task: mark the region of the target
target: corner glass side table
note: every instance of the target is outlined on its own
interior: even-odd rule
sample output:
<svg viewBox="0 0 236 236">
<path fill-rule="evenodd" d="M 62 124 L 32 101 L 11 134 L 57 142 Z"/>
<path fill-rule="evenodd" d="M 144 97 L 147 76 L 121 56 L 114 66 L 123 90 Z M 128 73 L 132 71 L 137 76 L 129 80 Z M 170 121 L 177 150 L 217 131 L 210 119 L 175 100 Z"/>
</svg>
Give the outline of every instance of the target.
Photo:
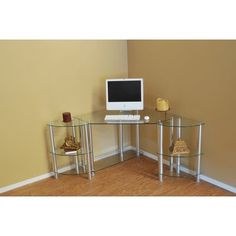
<svg viewBox="0 0 236 236">
<path fill-rule="evenodd" d="M 157 138 L 158 136 L 158 150 L 157 152 L 159 160 L 159 179 L 162 183 L 164 174 L 163 169 L 163 158 L 169 158 L 169 175 L 174 177 L 174 168 L 176 172 L 176 176 L 180 176 L 181 166 L 181 160 L 183 159 L 188 162 L 195 157 L 196 159 L 195 163 L 193 164 L 195 171 L 192 173 L 196 175 L 196 181 L 199 182 L 200 180 L 200 163 L 202 154 L 202 128 L 204 124 L 203 122 L 189 119 L 177 115 L 173 115 L 172 117 L 168 119 L 157 123 L 158 129 Z"/>
<path fill-rule="evenodd" d="M 74 118 L 69 122 L 65 122 L 58 120 L 49 122 L 48 126 L 50 138 L 50 144 L 51 148 L 50 152 L 52 159 L 52 161 L 54 176 L 57 180 L 58 176 L 58 169 L 57 160 L 58 156 L 71 158 L 74 162 L 76 173 L 80 175 L 80 169 L 88 175 L 88 179 L 90 180 L 92 175 L 93 169 L 91 158 L 91 139 L 89 131 L 89 124 L 86 122 L 76 118 Z M 71 146 L 73 150 L 68 150 Z"/>
</svg>

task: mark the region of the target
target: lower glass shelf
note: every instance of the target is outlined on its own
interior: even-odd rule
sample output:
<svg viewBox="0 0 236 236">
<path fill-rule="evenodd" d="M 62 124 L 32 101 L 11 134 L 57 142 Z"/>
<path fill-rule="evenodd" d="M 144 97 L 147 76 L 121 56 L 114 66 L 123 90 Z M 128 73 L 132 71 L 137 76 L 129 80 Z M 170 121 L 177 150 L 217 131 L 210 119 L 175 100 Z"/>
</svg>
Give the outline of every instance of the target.
<svg viewBox="0 0 236 236">
<path fill-rule="evenodd" d="M 80 150 L 75 151 L 71 152 L 66 152 L 62 149 L 56 149 L 56 152 L 55 153 L 51 151 L 50 154 L 54 154 L 60 156 L 73 157 L 77 156 L 84 155 L 88 154 L 88 152 L 83 152 Z"/>
<path fill-rule="evenodd" d="M 101 160 L 96 160 L 94 163 L 94 171 L 96 172 L 104 169 L 118 164 L 121 163 L 119 152 L 118 154 L 112 155 L 105 158 L 99 159 Z M 136 152 L 131 150 L 130 151 L 126 151 L 123 153 L 124 157 L 124 161 L 130 160 L 134 158 L 137 158 Z M 75 168 L 73 169 L 59 174 L 66 175 L 78 175 L 76 172 Z M 83 172 L 83 168 L 84 167 L 80 166 L 80 175 L 87 178 L 87 174 Z M 73 155 L 72 157 L 74 157 Z M 86 170 L 86 167 L 85 168 Z"/>
<path fill-rule="evenodd" d="M 191 174 L 184 172 L 181 170 L 179 174 L 176 173 L 176 170 L 171 171 L 168 169 L 166 169 L 170 167 L 166 167 L 165 169 L 164 167 L 163 176 L 173 177 L 180 178 L 187 178 L 194 179 L 196 178 L 196 174 Z M 158 176 L 159 174 L 157 171 L 156 175 Z"/>
<path fill-rule="evenodd" d="M 200 155 L 203 155 L 203 153 L 197 154 L 199 153 L 190 153 L 186 154 L 174 155 L 170 152 L 168 153 L 163 153 L 162 155 L 166 157 L 171 157 L 176 158 L 180 157 L 178 158 L 187 158 L 196 157 Z M 161 155 L 161 154 L 157 152 L 157 155 Z"/>
<path fill-rule="evenodd" d="M 113 155 L 106 158 L 101 159 L 94 162 L 94 166 L 95 172 L 99 170 L 101 170 L 108 167 L 121 163 L 120 157 L 119 153 L 114 155 Z M 131 150 L 123 153 L 124 157 L 124 161 L 132 159 L 132 158 L 136 158 L 136 152 Z"/>
</svg>

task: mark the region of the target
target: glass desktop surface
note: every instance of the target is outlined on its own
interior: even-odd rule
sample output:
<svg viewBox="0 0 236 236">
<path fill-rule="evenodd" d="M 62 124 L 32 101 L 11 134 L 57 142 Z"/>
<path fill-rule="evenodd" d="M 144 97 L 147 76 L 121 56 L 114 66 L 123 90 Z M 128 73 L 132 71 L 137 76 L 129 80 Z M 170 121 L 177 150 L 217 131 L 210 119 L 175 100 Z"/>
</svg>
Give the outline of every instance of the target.
<svg viewBox="0 0 236 236">
<path fill-rule="evenodd" d="M 105 125 L 108 124 L 129 124 L 133 125 L 138 124 L 156 124 L 160 121 L 164 121 L 169 119 L 174 115 L 169 112 L 159 112 L 154 109 L 146 108 L 144 110 L 138 111 L 110 111 L 103 109 L 105 110 L 96 111 L 89 113 L 80 115 L 78 118 L 82 120 L 91 124 Z M 122 115 L 124 114 L 132 114 L 134 115 L 139 114 L 140 116 L 140 120 L 136 121 L 126 121 L 122 120 L 114 121 L 105 121 L 105 116 L 108 115 Z M 149 116 L 149 120 L 147 121 L 144 120 L 144 116 Z"/>
</svg>

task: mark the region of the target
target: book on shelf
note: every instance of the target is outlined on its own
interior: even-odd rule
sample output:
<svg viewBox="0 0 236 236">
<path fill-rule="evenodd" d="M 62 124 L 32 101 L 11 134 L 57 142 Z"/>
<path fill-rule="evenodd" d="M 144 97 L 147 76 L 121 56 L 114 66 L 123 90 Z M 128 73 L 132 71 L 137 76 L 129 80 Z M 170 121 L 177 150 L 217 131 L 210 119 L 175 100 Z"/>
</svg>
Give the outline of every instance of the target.
<svg viewBox="0 0 236 236">
<path fill-rule="evenodd" d="M 65 154 L 68 155 L 76 155 L 77 153 L 77 151 L 65 151 Z"/>
</svg>

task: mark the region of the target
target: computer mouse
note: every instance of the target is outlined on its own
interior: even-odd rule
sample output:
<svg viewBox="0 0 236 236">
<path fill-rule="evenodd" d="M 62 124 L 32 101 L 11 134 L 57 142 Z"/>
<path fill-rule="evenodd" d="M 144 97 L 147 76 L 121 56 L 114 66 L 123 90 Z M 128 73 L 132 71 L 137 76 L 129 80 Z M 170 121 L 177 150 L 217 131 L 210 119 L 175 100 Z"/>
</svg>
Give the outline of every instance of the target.
<svg viewBox="0 0 236 236">
<path fill-rule="evenodd" d="M 144 116 L 144 120 L 147 121 L 149 121 L 150 117 L 148 116 Z"/>
</svg>

